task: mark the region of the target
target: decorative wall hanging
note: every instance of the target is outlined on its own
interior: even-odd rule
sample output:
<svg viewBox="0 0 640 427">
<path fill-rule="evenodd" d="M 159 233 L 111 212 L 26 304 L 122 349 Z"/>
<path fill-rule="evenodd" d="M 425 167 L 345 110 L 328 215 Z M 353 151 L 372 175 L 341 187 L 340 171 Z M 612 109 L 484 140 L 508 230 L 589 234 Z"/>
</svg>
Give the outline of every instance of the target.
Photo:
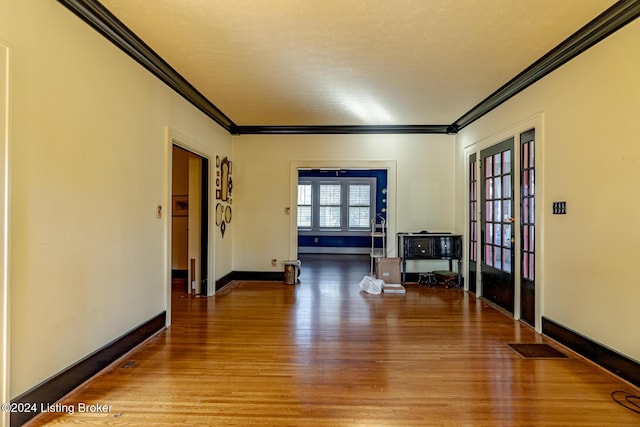
<svg viewBox="0 0 640 427">
<path fill-rule="evenodd" d="M 216 205 L 216 226 L 220 227 L 222 237 L 224 237 L 227 225 L 231 220 L 232 216 L 231 207 L 232 200 L 231 197 L 233 186 L 231 174 L 232 170 L 232 163 L 227 157 L 221 158 L 216 155 L 216 199 L 220 201 Z"/>
<path fill-rule="evenodd" d="M 216 206 L 216 226 L 220 226 L 222 222 L 224 214 L 224 208 L 221 203 L 217 203 Z"/>
</svg>

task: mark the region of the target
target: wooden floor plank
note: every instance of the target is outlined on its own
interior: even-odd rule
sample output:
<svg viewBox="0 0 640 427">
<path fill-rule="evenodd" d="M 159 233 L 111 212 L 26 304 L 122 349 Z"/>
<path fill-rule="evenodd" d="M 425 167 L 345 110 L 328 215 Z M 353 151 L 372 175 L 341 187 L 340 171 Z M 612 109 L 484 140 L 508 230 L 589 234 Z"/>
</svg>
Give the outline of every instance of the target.
<svg viewBox="0 0 640 427">
<path fill-rule="evenodd" d="M 542 342 L 557 345 L 462 290 L 409 286 L 405 295 L 371 295 L 361 292 L 358 286 L 362 271 L 344 267 L 315 276 L 303 266 L 301 283 L 293 287 L 273 282 L 236 282 L 213 298 L 194 298 L 177 291 L 173 294 L 173 325 L 138 349 L 126 359 L 134 362 L 131 367 L 113 366 L 59 403 L 77 408 L 78 403 L 111 405 L 108 413 L 47 414 L 34 420 L 30 425 L 241 426 L 310 426 L 640 426 L 640 416 L 613 402 L 609 393 L 621 389 L 638 395 L 639 391 L 562 348 L 568 359 L 523 359 L 507 344 Z"/>
</svg>

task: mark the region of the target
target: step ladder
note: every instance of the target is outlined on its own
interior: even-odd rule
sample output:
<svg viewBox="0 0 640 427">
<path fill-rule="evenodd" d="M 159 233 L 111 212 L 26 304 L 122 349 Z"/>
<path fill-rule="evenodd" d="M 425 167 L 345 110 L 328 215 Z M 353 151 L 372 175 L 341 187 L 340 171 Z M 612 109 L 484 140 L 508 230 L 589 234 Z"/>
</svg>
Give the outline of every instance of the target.
<svg viewBox="0 0 640 427">
<path fill-rule="evenodd" d="M 375 277 L 374 274 L 376 260 L 380 258 L 386 258 L 386 222 L 384 218 L 380 217 L 380 222 L 378 222 L 375 216 L 371 221 L 371 248 L 370 255 L 371 259 L 370 274 L 371 277 Z M 376 248 L 375 245 L 376 239 L 382 239 L 382 248 Z"/>
</svg>

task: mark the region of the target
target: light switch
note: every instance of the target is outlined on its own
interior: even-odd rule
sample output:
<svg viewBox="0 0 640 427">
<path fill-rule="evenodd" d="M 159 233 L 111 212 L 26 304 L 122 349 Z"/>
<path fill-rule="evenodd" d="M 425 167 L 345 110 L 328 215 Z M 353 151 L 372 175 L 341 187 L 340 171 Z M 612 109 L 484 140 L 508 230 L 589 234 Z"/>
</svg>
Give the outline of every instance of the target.
<svg viewBox="0 0 640 427">
<path fill-rule="evenodd" d="M 552 207 L 552 211 L 554 215 L 557 214 L 566 214 L 566 201 L 561 201 L 557 202 L 553 202 Z"/>
</svg>

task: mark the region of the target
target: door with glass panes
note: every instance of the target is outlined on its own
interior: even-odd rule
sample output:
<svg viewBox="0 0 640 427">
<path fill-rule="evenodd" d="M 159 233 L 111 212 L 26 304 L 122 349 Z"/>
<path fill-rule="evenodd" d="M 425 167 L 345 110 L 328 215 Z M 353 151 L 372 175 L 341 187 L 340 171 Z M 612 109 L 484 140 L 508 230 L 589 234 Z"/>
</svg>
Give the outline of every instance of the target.
<svg viewBox="0 0 640 427">
<path fill-rule="evenodd" d="M 535 326 L 536 297 L 535 291 L 535 174 L 535 129 L 520 134 L 520 148 L 521 182 L 520 199 L 521 235 L 521 256 L 520 299 L 520 309 L 521 319 L 530 324 Z"/>
<path fill-rule="evenodd" d="M 513 160 L 514 138 L 510 139 L 481 151 L 480 156 L 480 162 L 481 171 L 478 183 L 481 189 L 481 273 L 482 295 L 499 306 L 512 313 L 514 309 L 514 254 L 513 179 Z"/>
<path fill-rule="evenodd" d="M 469 224 L 469 238 L 468 253 L 469 257 L 468 270 L 468 290 L 473 293 L 476 293 L 477 268 L 478 240 L 479 236 L 477 211 L 478 203 L 477 168 L 477 155 L 474 153 L 470 155 L 468 164 L 469 176 L 469 210 L 468 214 Z"/>
</svg>

